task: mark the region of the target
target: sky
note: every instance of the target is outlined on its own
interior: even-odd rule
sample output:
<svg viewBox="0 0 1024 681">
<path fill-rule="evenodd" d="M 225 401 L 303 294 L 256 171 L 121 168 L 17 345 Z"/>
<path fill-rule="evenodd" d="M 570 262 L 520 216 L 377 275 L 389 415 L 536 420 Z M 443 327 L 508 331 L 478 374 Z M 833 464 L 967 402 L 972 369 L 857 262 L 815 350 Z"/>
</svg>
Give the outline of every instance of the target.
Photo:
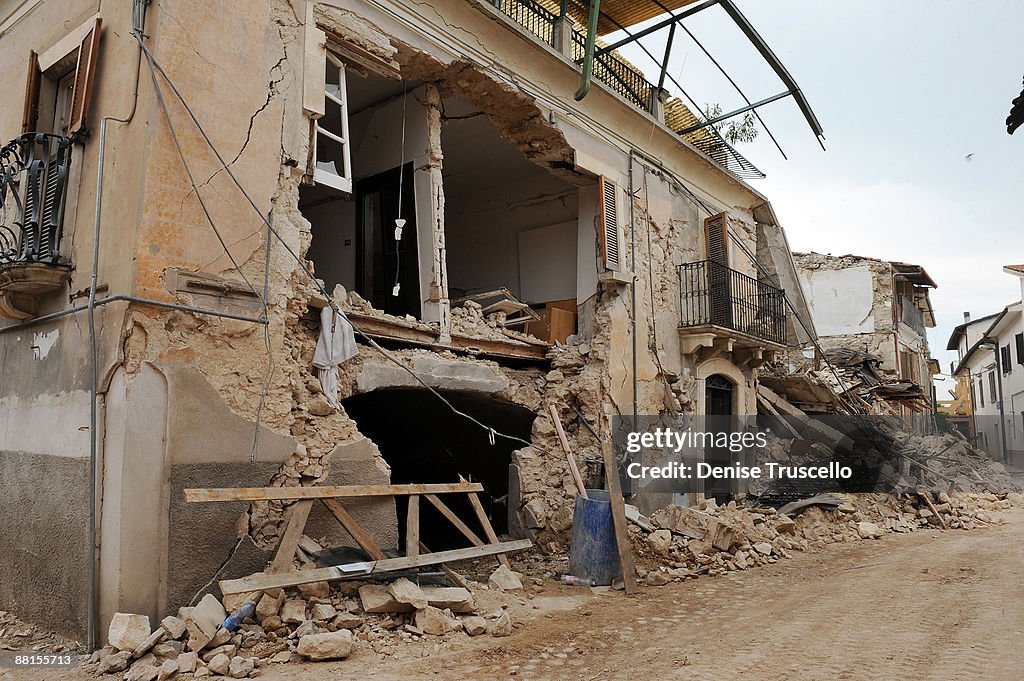
<svg viewBox="0 0 1024 681">
<path fill-rule="evenodd" d="M 1003 0 L 924 1 L 920 0 L 842 2 L 814 0 L 735 0 L 737 4 L 799 84 L 824 129 L 826 151 L 822 151 L 791 97 L 760 108 L 760 113 L 789 158 L 784 160 L 763 130 L 754 142 L 738 145 L 738 150 L 768 175 L 749 182 L 770 199 L 794 250 L 867 256 L 919 264 L 927 270 L 939 287 L 931 293 L 938 326 L 928 332 L 932 353 L 947 374 L 955 353 L 944 351 L 951 332 L 968 310 L 976 318 L 998 311 L 1020 297 L 1019 280 L 1002 272 L 1003 265 L 1024 263 L 1024 128 L 1008 136 L 1004 122 L 1012 99 L 1021 92 L 1024 69 L 1024 2 Z M 783 85 L 720 7 L 711 7 L 683 22 L 754 102 L 785 90 Z M 669 72 L 700 106 L 718 102 L 726 112 L 744 106 L 744 101 L 693 41 L 680 30 L 674 43 Z M 634 47 L 626 47 L 623 54 L 643 70 L 652 69 L 652 62 Z M 666 30 L 642 40 L 655 55 L 662 55 Z"/>
</svg>

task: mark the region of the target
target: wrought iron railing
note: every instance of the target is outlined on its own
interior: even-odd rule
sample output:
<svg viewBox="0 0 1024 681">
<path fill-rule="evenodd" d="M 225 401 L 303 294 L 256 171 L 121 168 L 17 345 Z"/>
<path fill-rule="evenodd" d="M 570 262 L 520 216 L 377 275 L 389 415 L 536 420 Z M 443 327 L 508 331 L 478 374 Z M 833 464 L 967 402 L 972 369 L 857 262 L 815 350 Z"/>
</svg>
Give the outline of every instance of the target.
<svg viewBox="0 0 1024 681">
<path fill-rule="evenodd" d="M 71 142 L 69 138 L 45 133 L 26 133 L 0 147 L 0 266 L 22 262 L 58 263 L 67 180 L 71 159 Z"/>
<path fill-rule="evenodd" d="M 653 112 L 653 99 L 655 88 L 639 71 L 612 52 L 596 55 L 594 60 L 593 75 L 636 106 L 650 113 Z M 579 31 L 574 30 L 572 36 L 572 59 L 578 63 L 582 62 L 586 49 L 586 36 Z"/>
<path fill-rule="evenodd" d="M 905 296 L 901 296 L 901 320 L 921 336 L 924 337 L 926 334 L 923 312 L 909 299 Z"/>
<path fill-rule="evenodd" d="M 632 104 L 653 115 L 655 109 L 656 87 L 644 77 L 643 73 L 614 52 L 607 52 L 595 56 L 592 75 Z M 695 134 L 686 135 L 687 140 L 724 169 L 742 179 L 760 179 L 766 175 L 738 152 L 711 126 Z M 535 0 L 489 0 L 497 8 L 516 22 L 554 48 L 555 29 L 558 15 Z M 586 48 L 586 37 L 581 31 L 573 30 L 571 36 L 571 58 L 577 63 L 582 63 Z M 686 127 L 699 120 L 690 114 L 681 124 Z M 665 120 L 670 127 L 679 131 L 679 122 Z"/>
<path fill-rule="evenodd" d="M 785 292 L 772 284 L 754 278 L 714 261 L 706 260 L 678 265 L 680 305 L 680 327 L 687 328 L 713 325 L 733 330 L 774 343 L 787 344 Z"/>
<path fill-rule="evenodd" d="M 550 45 L 554 45 L 554 27 L 558 16 L 534 0 L 493 0 L 495 7 Z"/>
</svg>

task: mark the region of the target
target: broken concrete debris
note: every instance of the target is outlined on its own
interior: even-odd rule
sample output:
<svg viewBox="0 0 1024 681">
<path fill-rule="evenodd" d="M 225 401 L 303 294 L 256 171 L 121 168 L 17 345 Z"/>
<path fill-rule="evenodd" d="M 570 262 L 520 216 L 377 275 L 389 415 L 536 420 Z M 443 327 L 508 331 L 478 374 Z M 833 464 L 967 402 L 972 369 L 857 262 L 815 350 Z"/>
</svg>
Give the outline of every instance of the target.
<svg viewBox="0 0 1024 681">
<path fill-rule="evenodd" d="M 470 581 L 472 588 L 419 584 L 405 577 L 381 584 L 343 582 L 335 586 L 324 582 L 305 592 L 321 594 L 300 599 L 298 588 L 251 595 L 258 607 L 233 631 L 213 623 L 226 609 L 216 597 L 208 593 L 195 607 L 181 609 L 177 616 L 167 616 L 155 630 L 150 632 L 148 617 L 118 612 L 112 620 L 107 637 L 125 647 L 124 651 L 111 644 L 93 654 L 88 660 L 97 674 L 127 673 L 135 681 L 161 681 L 185 674 L 239 678 L 254 677 L 268 664 L 307 660 L 314 661 L 347 659 L 358 646 L 367 646 L 378 653 L 386 653 L 394 644 L 464 633 L 469 636 L 510 636 L 514 625 L 507 603 L 524 604 L 522 576 L 502 566 L 491 577 L 492 586 Z M 490 614 L 479 613 L 476 598 L 481 597 Z"/>
<path fill-rule="evenodd" d="M 150 622 L 148 616 L 123 613 L 116 613 L 111 621 L 108 633 L 108 642 L 118 650 L 131 652 L 135 650 L 150 636 L 151 631 Z"/>
<path fill-rule="evenodd" d="M 880 538 L 887 534 L 912 532 L 924 528 L 974 529 L 1000 522 L 992 513 L 1021 503 L 1024 498 L 1020 493 L 935 493 L 937 514 L 927 508 L 931 492 L 899 494 L 837 494 L 823 500 L 829 503 L 797 505 L 792 518 L 771 508 L 743 507 L 732 501 L 721 507 L 709 499 L 694 507 L 671 505 L 652 514 L 648 521 L 658 528 L 649 533 L 635 523 L 629 527 L 640 576 L 647 586 L 658 586 L 707 574 L 714 575 L 776 562 L 791 557 L 792 552 L 809 550 L 826 544 Z M 664 541 L 665 532 L 670 537 L 667 548 Z"/>
</svg>

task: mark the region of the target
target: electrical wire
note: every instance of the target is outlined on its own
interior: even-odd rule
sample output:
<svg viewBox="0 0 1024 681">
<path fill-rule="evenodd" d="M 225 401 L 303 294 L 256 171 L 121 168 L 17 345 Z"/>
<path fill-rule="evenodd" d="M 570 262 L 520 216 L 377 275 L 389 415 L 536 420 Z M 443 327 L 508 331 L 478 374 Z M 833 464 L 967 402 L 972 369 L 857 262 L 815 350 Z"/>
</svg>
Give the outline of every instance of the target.
<svg viewBox="0 0 1024 681">
<path fill-rule="evenodd" d="M 248 278 L 230 250 L 216 225 L 202 196 L 194 176 L 187 161 L 160 86 L 157 80 L 153 57 L 149 51 L 145 49 L 151 77 L 157 99 L 165 117 L 176 150 L 205 217 L 230 262 L 244 282 L 261 303 L 263 319 L 269 319 L 268 305 L 265 298 Z M 250 455 L 250 463 L 254 463 L 258 446 L 261 419 L 267 393 L 276 367 L 271 350 L 269 324 L 263 325 L 264 333 L 264 340 L 267 350 L 268 365 L 255 419 L 253 439 Z M 267 255 L 268 261 L 270 256 L 268 240 L 267 247 Z"/>
<path fill-rule="evenodd" d="M 405 224 L 402 220 L 403 196 L 403 190 L 405 171 L 405 153 L 407 118 L 407 90 L 408 82 L 403 78 L 402 122 L 399 173 L 397 214 L 395 236 L 396 262 L 396 271 L 392 297 L 397 297 L 400 290 L 401 252 L 401 234 Z"/>
</svg>

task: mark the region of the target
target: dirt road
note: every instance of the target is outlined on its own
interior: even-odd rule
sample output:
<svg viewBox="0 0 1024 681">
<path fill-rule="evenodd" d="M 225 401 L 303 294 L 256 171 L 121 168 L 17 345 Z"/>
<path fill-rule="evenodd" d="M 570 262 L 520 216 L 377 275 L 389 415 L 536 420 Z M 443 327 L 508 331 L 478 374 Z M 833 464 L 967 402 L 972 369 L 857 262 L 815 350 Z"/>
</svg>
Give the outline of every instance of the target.
<svg viewBox="0 0 1024 681">
<path fill-rule="evenodd" d="M 346 661 L 313 665 L 282 665 L 265 668 L 264 681 L 352 678 L 370 681 L 417 679 L 540 679 L 544 680 L 655 679 L 859 680 L 906 679 L 924 680 L 981 679 L 1016 681 L 1024 678 L 1024 509 L 998 514 L 1007 524 L 976 531 L 930 531 L 837 545 L 766 568 L 643 590 L 641 596 L 629 599 L 620 593 L 591 596 L 571 587 L 553 586 L 534 599 L 538 616 L 505 639 L 459 637 L 446 644 L 427 643 L 402 645 L 397 656 L 383 659 L 364 647 Z M 15 676 L 0 671 L 0 679 L 73 679 L 40 672 Z"/>
</svg>

